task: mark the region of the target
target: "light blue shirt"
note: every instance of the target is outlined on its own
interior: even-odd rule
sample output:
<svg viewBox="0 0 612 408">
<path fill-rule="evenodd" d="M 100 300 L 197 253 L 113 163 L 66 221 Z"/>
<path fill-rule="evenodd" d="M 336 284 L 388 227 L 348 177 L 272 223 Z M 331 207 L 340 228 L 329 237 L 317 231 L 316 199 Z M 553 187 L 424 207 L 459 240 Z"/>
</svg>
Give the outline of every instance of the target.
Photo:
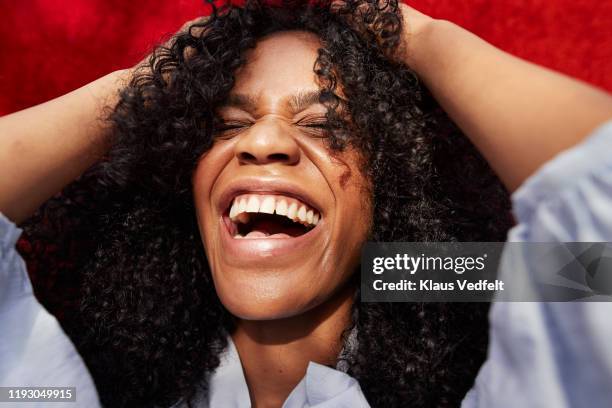
<svg viewBox="0 0 612 408">
<path fill-rule="evenodd" d="M 474 386 L 462 402 L 462 408 L 519 407 L 612 407 L 612 303 L 580 302 L 556 303 L 498 303 L 493 305 L 490 314 L 490 341 L 487 360 L 479 372 Z M 583 143 L 561 154 L 540 169 L 512 197 L 517 224 L 509 233 L 508 240 L 526 242 L 612 242 L 612 121 L 599 129 Z M 55 319 L 35 299 L 23 260 L 15 250 L 15 243 L 22 231 L 0 213 L 0 386 L 76 386 L 78 407 L 99 407 L 98 396 L 91 377 L 76 350 Z M 356 380 L 341 371 L 310 362 L 305 376 L 285 401 L 284 408 L 300 408 L 365 407 L 369 406 Z M 235 346 L 231 342 L 221 357 L 221 364 L 211 376 L 209 395 L 199 397 L 198 406 L 214 408 L 250 407 L 248 390 Z M 537 263 L 525 254 L 515 251 L 503 254 L 499 277 L 509 274 L 521 274 L 528 280 L 537 273 Z M 44 403 L 19 403 L 20 407 L 43 407 Z M 53 403 L 54 407 L 75 407 L 74 403 Z"/>
</svg>

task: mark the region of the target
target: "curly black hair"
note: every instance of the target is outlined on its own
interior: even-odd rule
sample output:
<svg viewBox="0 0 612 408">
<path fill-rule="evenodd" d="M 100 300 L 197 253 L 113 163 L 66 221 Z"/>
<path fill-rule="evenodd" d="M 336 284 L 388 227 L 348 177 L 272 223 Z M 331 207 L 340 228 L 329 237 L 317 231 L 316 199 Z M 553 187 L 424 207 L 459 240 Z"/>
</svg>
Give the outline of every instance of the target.
<svg viewBox="0 0 612 408">
<path fill-rule="evenodd" d="M 233 331 L 233 320 L 216 295 L 195 218 L 191 177 L 199 158 L 211 147 L 215 136 L 216 108 L 225 101 L 234 84 L 234 71 L 245 63 L 245 53 L 271 32 L 302 29 L 313 33 L 322 41 L 314 69 L 322 86 L 321 100 L 328 107 L 330 155 L 351 144 L 364 154 L 364 171 L 372 182 L 373 224 L 370 241 L 503 241 L 512 222 L 507 193 L 478 152 L 458 130 L 409 68 L 393 57 L 398 48 L 402 27 L 396 0 L 345 0 L 339 3 L 294 1 L 280 6 L 249 0 L 242 7 L 211 4 L 212 14 L 174 37 L 167 45 L 157 47 L 146 64 L 138 70 L 108 117 L 114 126 L 113 146 L 105 158 L 46 204 L 24 226 L 26 234 L 19 247 L 28 263 L 39 298 L 54 312 L 78 348 L 94 378 L 103 404 L 109 407 L 160 407 L 193 400 L 197 393 L 207 393 L 207 377 L 219 364 L 219 354 L 227 345 L 227 335 Z M 460 303 L 363 303 L 354 301 L 352 326 L 344 332 L 356 331 L 358 348 L 339 357 L 359 383 L 372 407 L 458 407 L 484 359 L 488 340 L 487 305 Z M 73 288 L 60 299 L 57 294 L 65 286 Z"/>
</svg>

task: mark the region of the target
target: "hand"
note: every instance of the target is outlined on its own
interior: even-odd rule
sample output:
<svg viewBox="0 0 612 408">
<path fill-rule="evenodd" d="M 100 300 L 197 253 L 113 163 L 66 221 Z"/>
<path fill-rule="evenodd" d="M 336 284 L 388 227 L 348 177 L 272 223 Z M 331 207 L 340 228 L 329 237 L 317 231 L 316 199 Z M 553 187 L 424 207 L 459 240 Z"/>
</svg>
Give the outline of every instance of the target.
<svg viewBox="0 0 612 408">
<path fill-rule="evenodd" d="M 433 19 L 409 6 L 396 0 L 380 0 L 376 3 L 346 0 L 334 0 L 331 5 L 331 10 L 346 19 L 353 28 L 367 41 L 376 42 L 388 57 L 399 62 L 406 62 L 414 50 L 420 34 Z"/>
<path fill-rule="evenodd" d="M 169 53 L 176 42 L 178 36 L 189 32 L 192 37 L 200 37 L 205 29 L 205 24 L 209 18 L 208 16 L 200 16 L 184 23 L 179 30 L 164 43 L 158 46 L 135 65 L 127 70 L 123 75 L 124 80 L 122 84 L 128 85 L 133 78 L 142 75 L 150 75 L 155 68 L 155 62 L 161 54 Z M 187 59 L 196 52 L 193 47 L 186 47 L 184 51 L 184 58 Z M 169 72 L 162 72 L 161 74 L 166 82 L 169 78 Z"/>
</svg>

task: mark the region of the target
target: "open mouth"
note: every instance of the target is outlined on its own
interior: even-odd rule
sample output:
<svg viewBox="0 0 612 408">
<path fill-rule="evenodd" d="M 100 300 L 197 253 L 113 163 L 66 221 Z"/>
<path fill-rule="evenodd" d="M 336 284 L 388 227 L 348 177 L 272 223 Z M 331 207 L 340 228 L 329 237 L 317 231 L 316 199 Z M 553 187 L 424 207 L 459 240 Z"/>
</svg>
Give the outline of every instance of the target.
<svg viewBox="0 0 612 408">
<path fill-rule="evenodd" d="M 273 194 L 243 194 L 235 197 L 231 203 L 226 216 L 226 224 L 232 237 L 236 239 L 281 238 L 298 237 L 307 233 L 314 228 L 320 222 L 321 216 L 319 211 L 296 198 Z"/>
</svg>

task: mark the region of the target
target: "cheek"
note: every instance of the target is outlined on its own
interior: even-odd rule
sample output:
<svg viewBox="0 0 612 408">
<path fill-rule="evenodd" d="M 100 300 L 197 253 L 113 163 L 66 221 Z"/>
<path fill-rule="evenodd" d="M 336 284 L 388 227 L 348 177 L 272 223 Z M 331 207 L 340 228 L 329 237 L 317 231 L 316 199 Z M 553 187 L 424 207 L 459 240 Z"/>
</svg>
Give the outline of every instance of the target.
<svg viewBox="0 0 612 408">
<path fill-rule="evenodd" d="M 360 162 L 359 158 L 355 153 L 343 155 L 341 169 L 336 168 L 336 174 L 331 178 L 335 180 L 333 188 L 335 192 L 337 207 L 336 211 L 335 230 L 336 230 L 334 239 L 336 249 L 333 255 L 336 259 L 336 265 L 347 274 L 353 273 L 360 264 L 361 250 L 370 233 L 373 217 L 373 212 L 370 181 L 359 168 Z"/>
<path fill-rule="evenodd" d="M 198 213 L 204 206 L 204 202 L 209 196 L 210 187 L 206 185 L 205 171 L 203 171 L 203 167 L 200 161 L 195 171 L 192 178 L 193 190 L 193 196 L 194 204 Z"/>
<path fill-rule="evenodd" d="M 206 233 L 204 228 L 205 222 L 208 218 L 205 210 L 210 207 L 211 200 L 210 195 L 211 188 L 210 181 L 205 165 L 201 159 L 192 177 L 193 189 L 193 198 L 197 221 L 201 236 L 204 240 Z"/>
<path fill-rule="evenodd" d="M 354 195 L 341 210 L 340 221 L 341 226 L 338 229 L 339 257 L 346 266 L 347 272 L 352 273 L 359 264 L 361 255 L 361 250 L 368 238 L 371 226 L 372 218 L 371 207 L 367 198 L 362 194 Z"/>
<path fill-rule="evenodd" d="M 214 143 L 216 144 L 201 157 L 192 175 L 193 197 L 198 225 L 202 239 L 205 244 L 211 240 L 212 223 L 215 221 L 215 208 L 213 205 L 214 199 L 213 194 L 215 185 L 222 175 L 232 158 L 231 147 L 227 142 Z"/>
<path fill-rule="evenodd" d="M 211 202 L 211 198 L 214 186 L 225 168 L 231 160 L 232 156 L 232 148 L 231 143 L 224 141 L 215 142 L 211 149 L 202 155 L 192 176 L 192 182 L 194 194 L 194 199 L 195 205 L 198 210 L 202 210 L 209 206 Z"/>
</svg>

